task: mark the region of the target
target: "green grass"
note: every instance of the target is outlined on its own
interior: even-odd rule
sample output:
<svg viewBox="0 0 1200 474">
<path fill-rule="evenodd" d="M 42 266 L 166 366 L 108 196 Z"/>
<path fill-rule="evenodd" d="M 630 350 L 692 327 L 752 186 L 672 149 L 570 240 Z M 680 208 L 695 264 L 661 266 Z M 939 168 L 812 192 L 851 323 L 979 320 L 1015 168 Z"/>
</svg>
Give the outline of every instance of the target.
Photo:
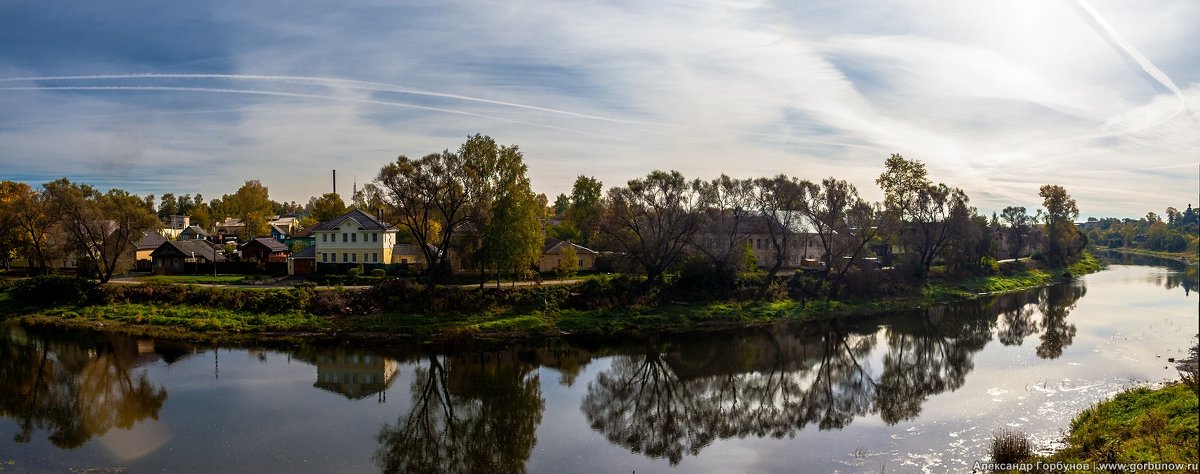
<svg viewBox="0 0 1200 474">
<path fill-rule="evenodd" d="M 1072 421 L 1070 433 L 1065 440 L 1068 446 L 1044 458 L 1050 462 L 1118 462 L 1131 463 L 1158 462 L 1197 463 L 1198 425 L 1196 392 L 1184 384 L 1176 383 L 1155 389 L 1142 387 L 1122 392 L 1111 399 L 1097 404 L 1083 411 Z"/>
<path fill-rule="evenodd" d="M 937 302 L 958 301 L 976 298 L 981 294 L 1018 291 L 1052 284 L 1062 280 L 1064 270 L 1029 269 L 1006 276 L 977 277 L 964 280 L 932 279 L 918 295 L 850 299 L 835 301 L 813 300 L 804 305 L 796 301 L 705 301 L 591 310 L 558 309 L 553 302 L 527 306 L 499 307 L 471 314 L 426 312 L 415 314 L 382 311 L 366 315 L 344 316 L 318 316 L 296 310 L 265 314 L 201 305 L 173 305 L 130 302 L 79 308 L 61 305 L 27 308 L 14 303 L 8 293 L 0 292 L 0 310 L 32 322 L 136 331 L 140 328 L 165 333 L 190 333 L 199 335 L 260 333 L 352 333 L 422 340 L 467 337 L 524 337 L 564 334 L 608 334 L 702 330 L 770 324 L 782 321 L 826 319 L 852 315 L 867 315 L 930 305 Z M 193 276 L 155 277 L 171 283 L 203 283 L 205 277 Z M 1099 268 L 1098 263 L 1088 254 L 1076 271 L 1084 272 Z M 217 278 L 234 279 L 241 275 L 224 275 Z"/>
<path fill-rule="evenodd" d="M 228 284 L 239 283 L 246 279 L 246 275 L 219 275 L 215 276 L 209 275 L 155 275 L 135 278 L 136 281 L 147 283 L 191 284 Z"/>
<path fill-rule="evenodd" d="M 40 311 L 26 317 L 29 322 L 96 327 L 131 332 L 170 335 L 193 333 L 296 332 L 315 332 L 331 330 L 335 327 L 330 319 L 298 311 L 287 311 L 271 314 L 258 313 L 188 305 L 166 305 L 127 303 L 119 303 L 100 306 L 72 307 L 56 307 Z"/>
</svg>

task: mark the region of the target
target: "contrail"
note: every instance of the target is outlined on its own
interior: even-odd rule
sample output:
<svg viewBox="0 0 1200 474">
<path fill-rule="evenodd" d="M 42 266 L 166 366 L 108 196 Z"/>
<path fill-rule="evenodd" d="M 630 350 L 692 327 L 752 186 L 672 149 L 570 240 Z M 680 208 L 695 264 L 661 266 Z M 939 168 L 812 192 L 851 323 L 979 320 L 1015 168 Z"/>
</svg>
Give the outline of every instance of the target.
<svg viewBox="0 0 1200 474">
<path fill-rule="evenodd" d="M 1077 0 L 1077 2 L 1109 36 L 1111 40 L 1142 68 L 1144 72 L 1175 94 L 1181 102 L 1180 110 L 1187 109 L 1187 104 L 1185 96 L 1168 75 L 1161 70 L 1122 37 L 1091 5 L 1087 0 Z"/>
<path fill-rule="evenodd" d="M 396 84 L 348 79 L 305 76 L 189 73 L 185 74 L 163 73 L 80 75 L 58 76 L 40 76 L 5 78 L 0 78 L 0 82 L 35 81 L 59 81 L 125 79 L 214 79 L 260 81 L 270 81 L 339 87 L 357 90 L 365 90 L 444 98 L 532 110 L 592 120 L 634 125 L 663 126 L 658 123 L 625 120 L 511 102 L 419 89 Z"/>
<path fill-rule="evenodd" d="M 0 82 L 100 80 L 119 79 L 214 79 L 283 82 L 346 88 L 353 90 L 362 90 L 447 98 L 539 111 L 618 124 L 650 126 L 669 128 L 688 128 L 683 125 L 655 122 L 631 121 L 509 102 L 410 88 L 402 85 L 347 79 L 304 76 L 195 73 L 138 73 L 126 74 L 39 76 L 0 78 Z M 286 96 L 318 98 L 388 105 L 459 114 L 525 124 L 621 141 L 627 140 L 598 134 L 454 110 L 382 101 L 359 99 L 354 100 L 321 95 L 214 88 L 192 88 L 177 86 L 99 86 L 58 87 L 54 86 L 30 87 L 0 87 L 0 90 L 140 90 L 183 91 L 210 92 L 223 91 L 232 93 Z M 830 146 L 840 146 L 880 151 L 886 148 L 860 144 L 836 142 L 787 135 L 732 131 L 739 135 L 812 143 Z M 660 130 L 642 129 L 643 132 L 665 135 L 671 134 Z"/>
<path fill-rule="evenodd" d="M 629 141 L 625 139 L 578 130 L 469 112 L 451 109 L 369 99 L 359 99 L 313 94 L 239 89 L 171 86 L 15 86 L 13 87 L 0 87 L 0 91 L 74 90 L 87 91 L 155 91 L 217 93 L 302 98 L 380 105 L 437 112 L 481 118 L 548 129 L 618 141 Z"/>
</svg>

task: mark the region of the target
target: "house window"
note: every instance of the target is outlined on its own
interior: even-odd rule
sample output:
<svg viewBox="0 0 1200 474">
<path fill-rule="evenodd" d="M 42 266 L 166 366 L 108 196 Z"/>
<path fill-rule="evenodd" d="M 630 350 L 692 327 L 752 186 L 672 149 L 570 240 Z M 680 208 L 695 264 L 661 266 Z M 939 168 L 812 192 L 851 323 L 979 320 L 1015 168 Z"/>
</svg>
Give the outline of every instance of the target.
<svg viewBox="0 0 1200 474">
<path fill-rule="evenodd" d="M 376 242 L 378 242 L 378 234 L 376 233 L 372 234 L 370 235 L 372 235 L 372 239 L 371 239 L 373 243 Z"/>
<path fill-rule="evenodd" d="M 372 253 L 372 261 L 375 263 L 379 263 L 378 253 Z"/>
<path fill-rule="evenodd" d="M 322 237 L 322 242 L 327 242 L 328 234 L 324 234 L 323 232 Z"/>
<path fill-rule="evenodd" d="M 346 233 L 342 233 L 342 241 L 343 243 L 348 242 L 348 234 Z"/>
<path fill-rule="evenodd" d="M 357 263 L 357 253 L 352 253 L 351 256 L 351 261 L 355 263 Z"/>
<path fill-rule="evenodd" d="M 328 261 L 327 256 L 328 258 L 328 254 L 326 253 L 321 253 L 322 261 L 323 263 L 327 263 Z"/>
<path fill-rule="evenodd" d="M 343 253 L 343 263 L 348 263 L 349 261 L 349 254 L 347 253 Z"/>
<path fill-rule="evenodd" d="M 407 264 L 409 263 L 407 258 L 402 258 L 401 260 L 401 264 Z"/>
<path fill-rule="evenodd" d="M 352 233 L 351 236 L 351 242 L 357 242 L 357 233 Z"/>
</svg>

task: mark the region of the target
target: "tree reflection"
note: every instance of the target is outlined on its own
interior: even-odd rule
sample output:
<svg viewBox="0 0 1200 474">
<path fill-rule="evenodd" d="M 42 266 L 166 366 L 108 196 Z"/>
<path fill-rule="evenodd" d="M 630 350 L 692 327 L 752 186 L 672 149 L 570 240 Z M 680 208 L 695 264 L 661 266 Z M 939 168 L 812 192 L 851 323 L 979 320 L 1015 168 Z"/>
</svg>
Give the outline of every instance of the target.
<svg viewBox="0 0 1200 474">
<path fill-rule="evenodd" d="M 522 361 L 511 352 L 452 356 L 429 356 L 427 366 L 416 369 L 411 390 L 413 406 L 393 424 L 384 425 L 376 439 L 381 443 L 373 458 L 384 472 L 522 472 L 536 442 L 536 428 L 540 422 L 544 406 L 537 374 L 533 365 Z"/>
<path fill-rule="evenodd" d="M 882 420 L 890 424 L 915 418 L 920 414 L 922 404 L 929 396 L 944 392 L 957 390 L 964 383 L 966 375 L 974 368 L 972 355 L 981 350 L 991 338 L 990 320 L 966 313 L 971 309 L 980 310 L 966 305 L 953 307 L 943 305 L 932 308 L 921 318 L 906 318 L 888 330 L 888 350 L 883 359 L 883 372 L 880 377 L 879 401 Z M 956 314 L 951 314 L 951 308 L 958 310 Z"/>
<path fill-rule="evenodd" d="M 720 351 L 713 351 L 713 342 L 701 341 L 676 345 L 652 345 L 637 355 L 613 357 L 611 366 L 591 382 L 581 407 L 592 428 L 614 443 L 654 458 L 665 458 L 674 465 L 686 454 L 694 455 L 716 439 L 749 436 L 789 437 L 810 424 L 821 430 L 842 429 L 858 417 L 876 413 L 890 425 L 916 416 L 928 396 L 960 387 L 973 366 L 970 356 L 982 349 L 992 335 L 988 318 L 955 316 L 928 312 L 884 331 L 857 332 L 834 322 L 826 323 L 813 334 L 766 330 L 720 342 Z M 869 365 L 881 333 L 888 343 L 879 372 Z"/>
<path fill-rule="evenodd" d="M 132 340 L 110 335 L 84 340 L 50 340 L 39 337 L 28 337 L 18 329 L 10 329 L 4 341 L 0 341 L 0 379 L 6 382 L 0 386 L 0 415 L 18 420 L 19 430 L 13 439 L 18 442 L 29 442 L 35 429 L 50 431 L 49 440 L 60 448 L 75 448 L 115 427 L 126 429 L 147 418 L 157 419 L 158 413 L 167 397 L 166 388 L 152 384 L 144 371 L 135 376 L 131 374 L 138 360 L 139 355 L 136 343 Z"/>
<path fill-rule="evenodd" d="M 1040 337 L 1041 342 L 1036 349 L 1036 353 L 1039 358 L 1054 359 L 1062 355 L 1064 349 L 1071 344 L 1076 333 L 1076 326 L 1066 321 L 1068 314 L 1075 308 L 1077 301 L 1085 295 L 1086 287 L 1076 284 L 1065 284 L 1048 287 L 1042 291 L 1038 307 L 1042 315 L 1041 325 L 1044 331 Z"/>
<path fill-rule="evenodd" d="M 1033 317 L 1041 291 L 1038 292 L 1028 292 L 999 297 L 998 305 L 999 311 L 1000 326 L 997 332 L 997 339 L 1005 346 L 1020 346 L 1026 337 L 1039 331 L 1038 322 Z"/>
</svg>

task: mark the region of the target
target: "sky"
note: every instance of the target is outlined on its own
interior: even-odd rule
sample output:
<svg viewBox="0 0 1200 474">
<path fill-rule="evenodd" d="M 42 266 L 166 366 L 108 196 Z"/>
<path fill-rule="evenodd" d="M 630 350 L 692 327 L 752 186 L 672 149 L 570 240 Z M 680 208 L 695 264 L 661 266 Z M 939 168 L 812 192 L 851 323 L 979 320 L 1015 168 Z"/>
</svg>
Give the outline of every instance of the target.
<svg viewBox="0 0 1200 474">
<path fill-rule="evenodd" d="M 932 180 L 963 188 L 984 214 L 1013 205 L 1038 208 L 1040 185 L 1061 184 L 1078 202 L 1082 217 L 1134 217 L 1200 202 L 1200 1 L 1020 0 L 593 1 L 220 1 L 178 2 L 115 0 L 101 2 L 4 0 L 0 10 L 0 178 L 40 184 L 63 176 L 104 189 L 117 187 L 139 194 L 202 194 L 207 199 L 233 193 L 247 179 L 261 180 L 276 201 L 301 201 L 332 190 L 331 170 L 337 170 L 339 192 L 372 180 L 381 167 L 402 155 L 414 158 L 458 146 L 476 132 L 522 149 L 535 193 L 568 193 L 576 175 L 594 176 L 611 188 L 656 169 L 675 169 L 692 178 L 772 176 L 781 173 L 815 181 L 831 176 L 850 181 L 870 201 L 883 198 L 874 181 L 892 152 L 925 162 Z"/>
</svg>

